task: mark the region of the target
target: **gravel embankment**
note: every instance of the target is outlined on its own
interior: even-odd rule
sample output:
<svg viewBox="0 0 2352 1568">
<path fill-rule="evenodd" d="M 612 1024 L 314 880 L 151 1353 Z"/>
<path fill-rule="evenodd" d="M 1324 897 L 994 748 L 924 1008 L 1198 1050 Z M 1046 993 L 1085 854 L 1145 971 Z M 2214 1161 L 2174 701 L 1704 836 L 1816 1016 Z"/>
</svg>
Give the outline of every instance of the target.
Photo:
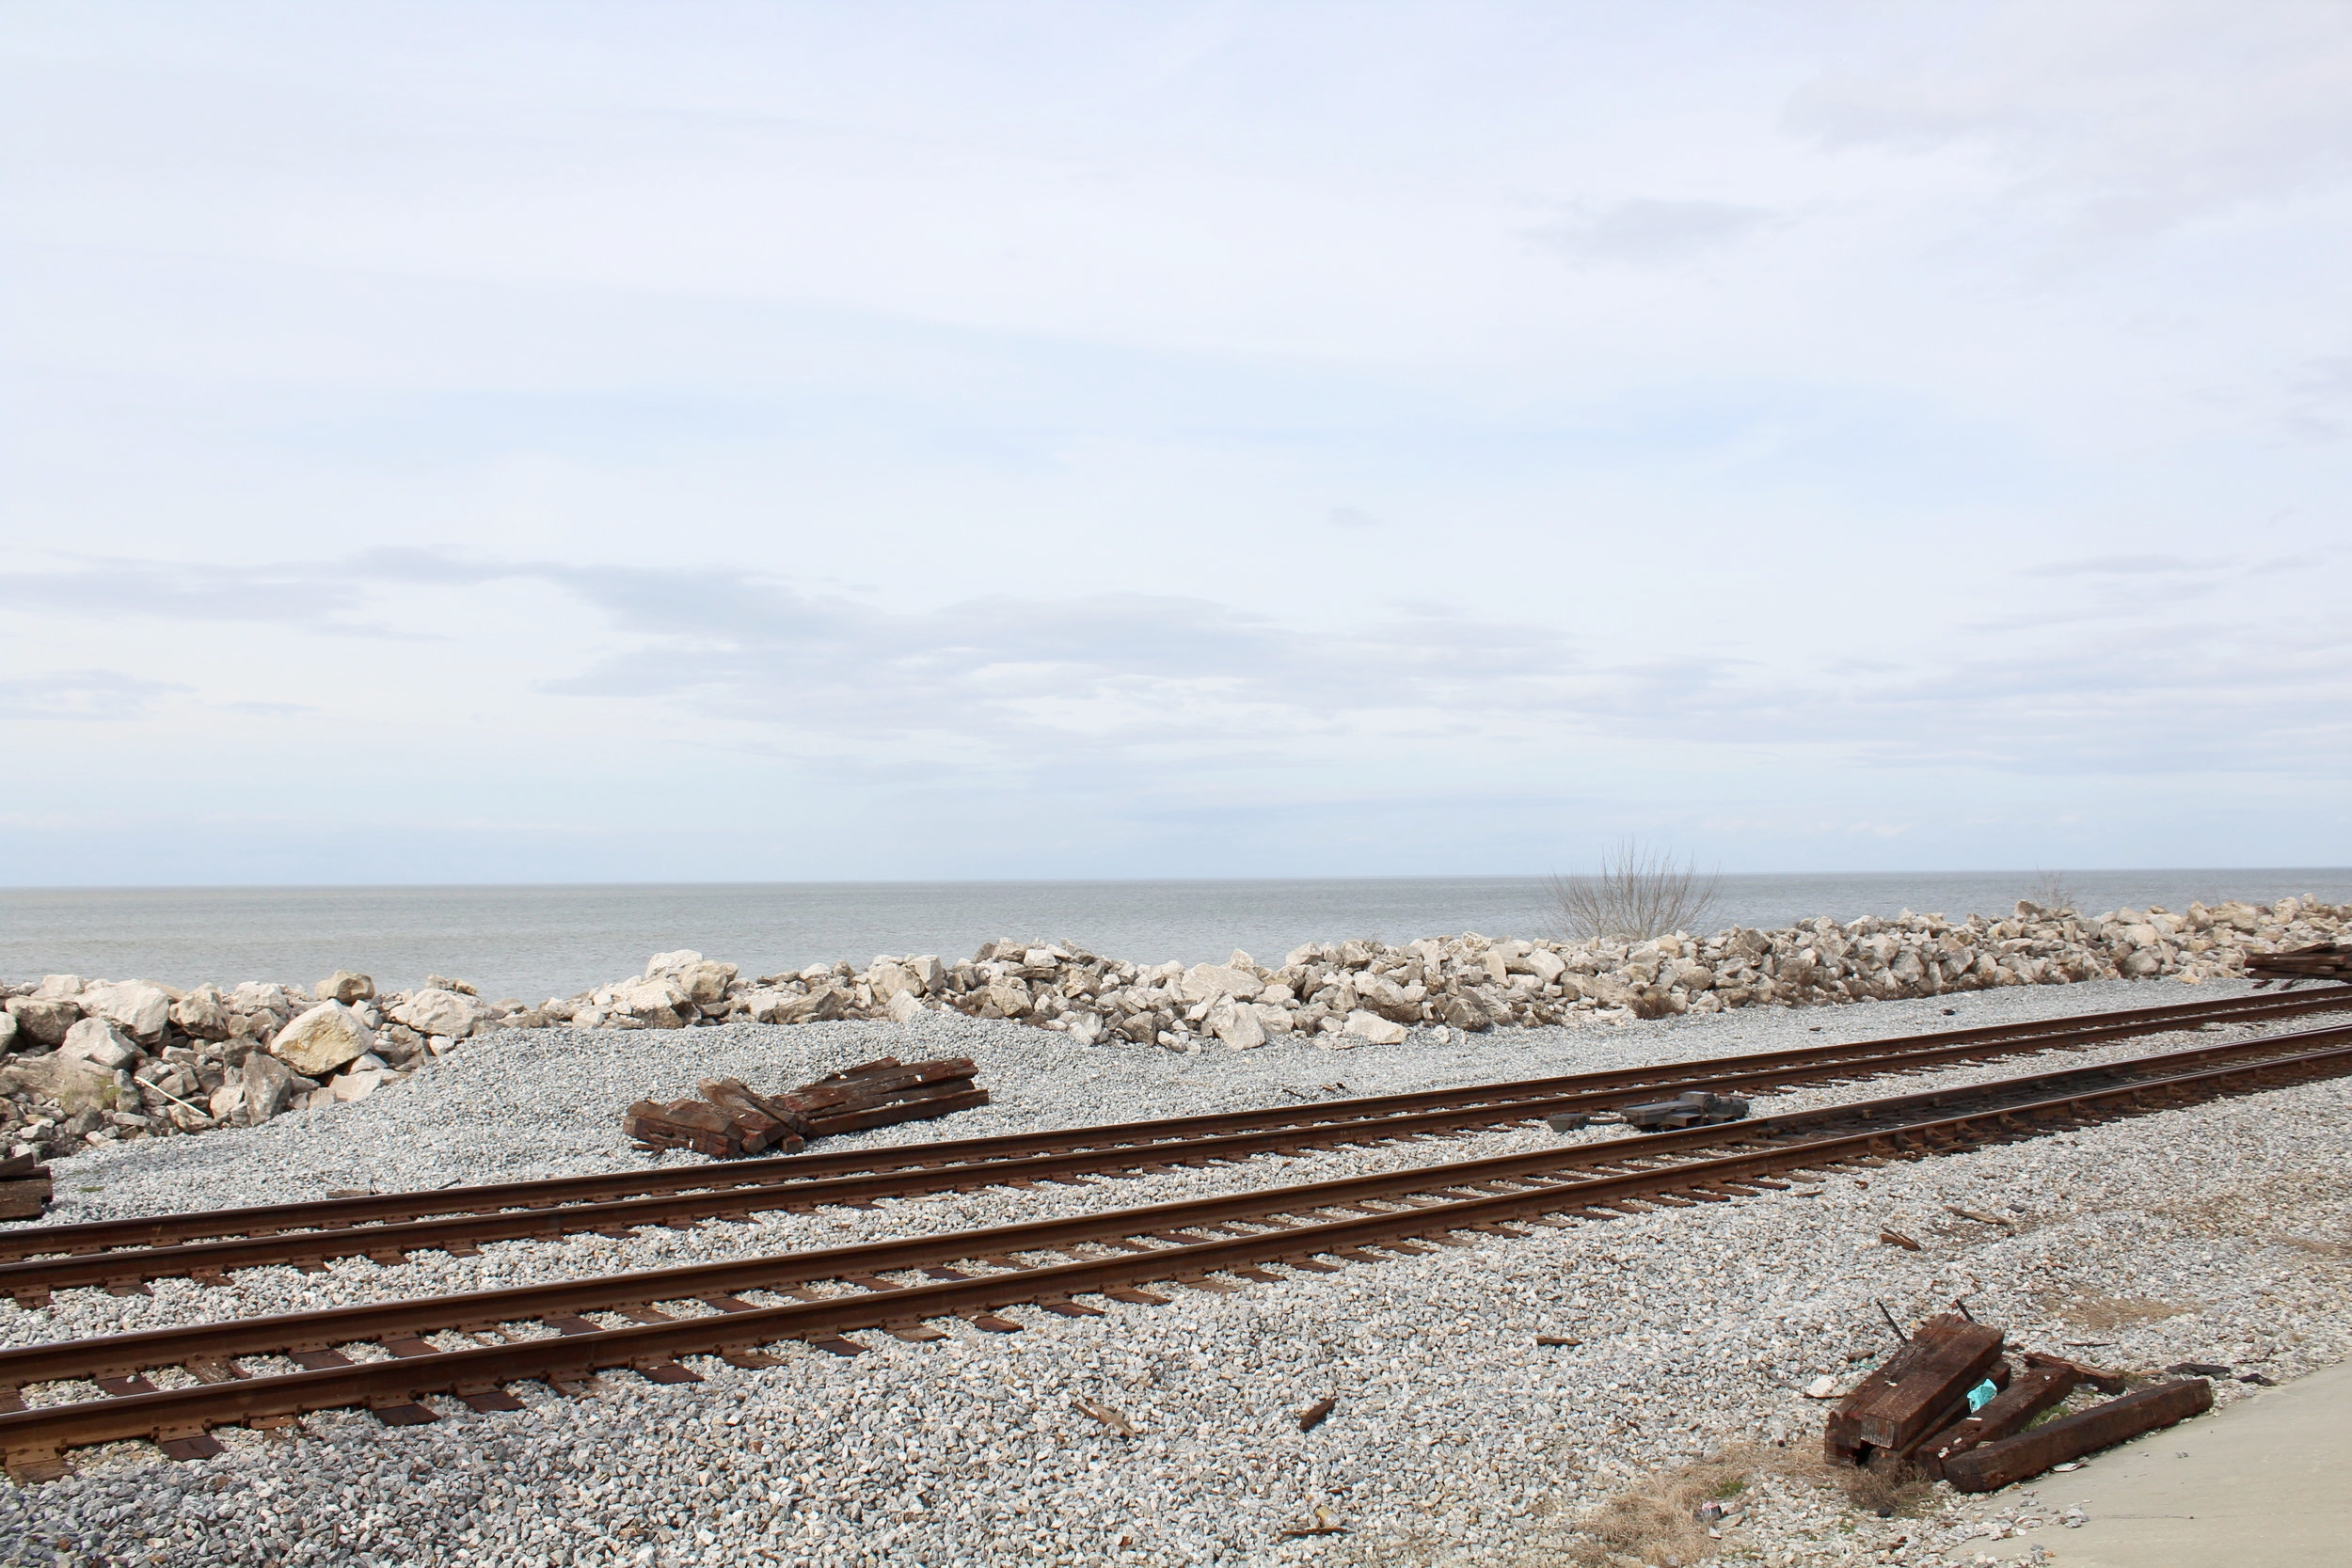
<svg viewBox="0 0 2352 1568">
<path fill-rule="evenodd" d="M 184 1563 L 1530 1562 L 1556 1560 L 1570 1520 L 1652 1472 L 1752 1438 L 1809 1447 L 1823 1408 L 1797 1390 L 1885 1344 L 1875 1301 L 1914 1318 L 1961 1296 L 2018 1340 L 2135 1368 L 2208 1359 L 2286 1378 L 2352 1349 L 2352 1177 L 2343 1173 L 2352 1085 L 2325 1083 L 1844 1179 L 1794 1194 L 1483 1242 L 1477 1247 L 1072 1321 L 1013 1307 L 1029 1332 L 908 1345 L 884 1338 L 854 1361 L 787 1348 L 783 1367 L 746 1372 L 703 1359 L 703 1386 L 663 1389 L 616 1372 L 586 1402 L 521 1389 L 530 1411 L 478 1417 L 447 1401 L 438 1425 L 392 1431 L 356 1412 L 316 1415 L 294 1439 L 227 1433 L 228 1455 L 177 1465 L 139 1444 L 84 1453 L 72 1479 L 0 1494 L 4 1560 Z M 607 1168 L 627 1160 L 617 1113 L 634 1098 L 682 1094 L 713 1071 L 782 1084 L 878 1054 L 972 1054 L 997 1102 L 952 1120 L 866 1134 L 893 1143 L 1263 1104 L 1339 1082 L 1359 1094 L 2191 1000 L 2241 989 L 2098 982 L 1828 1009 L 1738 1011 L 1621 1028 L 1503 1030 L 1463 1043 L 1183 1055 L 964 1018 L 628 1033 L 516 1032 L 492 1037 L 365 1101 L 203 1137 L 113 1146 L 59 1164 L 57 1220 Z M 682 1233 L 491 1244 L 476 1259 L 246 1271 L 220 1289 L 163 1280 L 149 1298 L 65 1291 L 46 1312 L 0 1306 L 0 1342 L 16 1343 L 985 1224 L 1540 1147 L 1550 1134 L 1523 1131 L 1066 1188 L 950 1196 Z M 1802 1477 L 1767 1478 L 1722 1548 L 1777 1562 L 1966 1560 L 1937 1521 L 1858 1515 Z M 1763 1112 L 2030 1071 L 2016 1057 L 1940 1074 L 1772 1098 Z M 2115 1043 L 2094 1056 L 2133 1055 L 2212 1039 L 2180 1035 Z M 1138 1432 L 1126 1437 L 1072 1408 L 1082 1398 L 1117 1409 Z M 1324 1507 L 1351 1532 L 1284 1541 Z M 1328 1421 L 1302 1434 L 1295 1414 L 1327 1395 L 1340 1401 Z M 2010 1229 L 1955 1217 L 1947 1205 L 2009 1216 Z M 1916 1253 L 1877 1243 L 1888 1227 L 1925 1243 Z"/>
</svg>

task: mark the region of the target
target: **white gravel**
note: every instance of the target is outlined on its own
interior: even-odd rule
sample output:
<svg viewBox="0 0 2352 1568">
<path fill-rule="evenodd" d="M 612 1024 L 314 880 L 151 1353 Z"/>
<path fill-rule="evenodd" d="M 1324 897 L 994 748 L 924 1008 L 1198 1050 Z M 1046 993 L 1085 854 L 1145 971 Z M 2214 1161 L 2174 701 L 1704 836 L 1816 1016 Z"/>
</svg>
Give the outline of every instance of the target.
<svg viewBox="0 0 2352 1568">
<path fill-rule="evenodd" d="M 881 1336 L 854 1361 L 786 1347 L 784 1366 L 747 1372 L 704 1358 L 704 1386 L 661 1389 L 618 1372 L 580 1402 L 524 1389 L 530 1411 L 480 1417 L 449 1401 L 437 1426 L 390 1430 L 356 1412 L 313 1416 L 296 1438 L 225 1433 L 227 1456 L 179 1465 L 136 1444 L 85 1453 L 68 1481 L 0 1494 L 0 1551 L 8 1561 L 421 1563 L 1549 1561 L 1572 1516 L 1652 1470 L 1757 1434 L 1814 1443 L 1822 1408 L 1795 1390 L 1886 1342 L 1873 1301 L 1914 1318 L 1960 1296 L 2018 1340 L 2134 1368 L 2211 1359 L 2282 1378 L 2345 1354 L 2352 1178 L 2343 1174 L 2352 1085 L 2326 1083 L 1843 1179 L 1796 1196 L 1658 1213 L 1388 1263 L 1074 1321 L 1013 1307 L 1029 1332 L 909 1345 Z M 634 1161 L 615 1131 L 621 1105 L 722 1070 L 773 1085 L 875 1055 L 973 1054 L 996 1104 L 867 1137 L 898 1142 L 1262 1104 L 1338 1081 L 1363 1094 L 2226 995 L 2223 988 L 2106 982 L 1821 1010 L 1747 1010 L 1645 1026 L 1500 1032 L 1462 1044 L 1185 1056 L 972 1020 L 490 1037 L 368 1101 L 241 1131 L 101 1149 L 57 1165 L 61 1219 L 589 1170 Z M 151 1298 L 67 1291 L 45 1312 L 0 1307 L 6 1343 L 709 1259 L 1170 1198 L 1542 1146 L 1549 1134 L 1522 1131 L 1062 1188 L 945 1196 L 678 1233 L 494 1244 L 475 1259 L 247 1271 L 221 1289 L 164 1280 Z M 1724 1544 L 1772 1561 L 1878 1561 L 1967 1560 L 1942 1523 L 1857 1517 L 1802 1486 L 1772 1484 Z M 1937 1075 L 1773 1098 L 1770 1111 L 2027 1071 L 2016 1058 Z M 1282 1541 L 1320 1505 L 1350 1527 L 1347 1535 Z M 2211 1035 L 2118 1041 L 2098 1057 L 2211 1041 Z M 1295 1413 L 1328 1394 L 1340 1405 L 1311 1434 L 1296 1431 Z M 1122 1413 L 1132 1438 L 1072 1408 L 1082 1398 Z M 2012 1214 L 2015 1233 L 1950 1215 L 1946 1205 Z M 1889 1226 L 1926 1243 L 1917 1254 L 1876 1243 Z M 1582 1342 L 1538 1350 L 1537 1332 Z"/>
</svg>

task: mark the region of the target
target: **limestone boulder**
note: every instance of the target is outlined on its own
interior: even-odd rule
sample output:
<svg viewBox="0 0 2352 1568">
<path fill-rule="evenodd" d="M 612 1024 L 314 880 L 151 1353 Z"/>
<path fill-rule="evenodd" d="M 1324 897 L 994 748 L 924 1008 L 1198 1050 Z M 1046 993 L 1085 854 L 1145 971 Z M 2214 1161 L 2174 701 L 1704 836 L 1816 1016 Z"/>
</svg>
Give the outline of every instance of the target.
<svg viewBox="0 0 2352 1568">
<path fill-rule="evenodd" d="M 1189 1003 L 1201 1003 L 1222 995 L 1244 1001 L 1254 999 L 1262 991 L 1264 983 L 1249 969 L 1227 965 L 1201 964 L 1185 971 L 1181 983 L 1182 993 Z"/>
<path fill-rule="evenodd" d="M 475 998 L 440 988 L 427 988 L 411 994 L 406 1001 L 389 1010 L 389 1017 L 422 1035 L 463 1038 L 471 1035 L 487 1011 Z"/>
<path fill-rule="evenodd" d="M 13 1014 L 0 1010 L 0 1054 L 6 1054 L 16 1050 L 19 1040 L 20 1027 Z"/>
<path fill-rule="evenodd" d="M 296 1074 L 290 1067 L 271 1054 L 258 1051 L 247 1057 L 243 1067 L 242 1094 L 237 1118 L 242 1125 L 258 1125 L 281 1113 L 297 1091 L 307 1093 L 317 1086 L 310 1079 Z"/>
<path fill-rule="evenodd" d="M 866 976 L 867 982 L 877 1001 L 885 1004 L 898 995 L 911 993 L 918 998 L 926 992 L 927 988 L 921 977 L 910 967 L 894 958 L 878 958 L 868 969 Z"/>
<path fill-rule="evenodd" d="M 55 1101 L 69 1115 L 109 1108 L 119 1095 L 113 1072 L 97 1063 L 61 1052 L 36 1057 L 18 1057 L 0 1069 L 0 1091 L 22 1091 L 37 1101 Z"/>
<path fill-rule="evenodd" d="M 1254 1006 L 1221 997 L 1210 1006 L 1202 1022 L 1208 1031 L 1231 1048 L 1236 1050 L 1254 1049 L 1265 1045 L 1267 1036 Z"/>
<path fill-rule="evenodd" d="M 993 1008 L 997 1017 L 1017 1018 L 1030 1012 L 1032 1006 L 1031 996 L 1025 986 L 1016 979 L 992 981 L 984 990 L 984 1009 Z"/>
<path fill-rule="evenodd" d="M 230 1012 L 225 998 L 216 986 L 205 984 L 187 991 L 173 1003 L 171 1009 L 172 1022 L 183 1033 L 194 1038 L 216 1040 L 229 1038 L 232 1033 Z"/>
<path fill-rule="evenodd" d="M 836 1020 L 850 1016 L 855 1008 L 854 997 L 837 985 L 818 985 L 807 994 L 790 997 L 768 1022 L 789 1024 Z"/>
<path fill-rule="evenodd" d="M 269 1053 L 305 1076 L 319 1077 L 333 1072 L 376 1047 L 375 1034 L 347 1005 L 330 1001 L 310 1008 L 289 1022 L 270 1042 Z"/>
<path fill-rule="evenodd" d="M 364 1099 L 387 1084 L 399 1081 L 404 1076 L 382 1067 L 369 1068 L 358 1068 L 333 1077 L 326 1085 L 331 1100 L 336 1102 L 347 1102 Z"/>
<path fill-rule="evenodd" d="M 151 1045 L 159 1043 L 169 1023 L 173 996 L 163 988 L 144 980 L 88 987 L 76 998 L 84 1015 L 111 1022 L 139 1042 Z"/>
<path fill-rule="evenodd" d="M 926 1011 L 918 994 L 910 990 L 899 990 L 890 993 L 884 1005 L 887 1016 L 894 1022 L 903 1023 Z"/>
<path fill-rule="evenodd" d="M 1401 1044 L 1407 1038 L 1407 1032 L 1404 1025 L 1374 1012 L 1359 1009 L 1347 1015 L 1342 1032 L 1374 1044 Z"/>
<path fill-rule="evenodd" d="M 1558 980 L 1567 968 L 1565 960 L 1549 949 L 1532 946 L 1505 961 L 1509 973 L 1533 974 L 1540 984 L 1550 984 Z"/>
<path fill-rule="evenodd" d="M 77 1058 L 89 1062 L 109 1073 L 135 1066 L 142 1059 L 135 1042 L 112 1022 L 101 1017 L 87 1017 L 74 1024 L 58 1049 L 58 1055 Z"/>
<path fill-rule="evenodd" d="M 377 993 L 371 976 L 344 970 L 339 970 L 314 986 L 313 994 L 317 1000 L 349 1005 L 373 998 Z"/>
<path fill-rule="evenodd" d="M 729 989 L 739 973 L 736 965 L 702 960 L 683 967 L 664 976 L 682 992 L 685 1000 L 693 1004 L 698 1010 L 723 1011 Z"/>
<path fill-rule="evenodd" d="M 68 1032 L 83 1016 L 79 1007 L 72 999 L 43 998 L 37 996 L 9 998 L 6 1008 L 26 1039 L 43 1048 L 53 1049 L 61 1045 Z"/>
<path fill-rule="evenodd" d="M 78 997 L 89 983 L 82 977 L 69 974 L 47 974 L 40 983 L 33 995 L 40 1000 L 61 1000 Z"/>
</svg>

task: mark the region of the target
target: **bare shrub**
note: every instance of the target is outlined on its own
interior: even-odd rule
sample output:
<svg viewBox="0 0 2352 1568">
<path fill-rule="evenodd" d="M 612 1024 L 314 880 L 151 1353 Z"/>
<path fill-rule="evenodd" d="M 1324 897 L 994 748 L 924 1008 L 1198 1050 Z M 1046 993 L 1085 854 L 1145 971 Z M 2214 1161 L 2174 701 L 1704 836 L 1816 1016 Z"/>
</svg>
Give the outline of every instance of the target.
<svg viewBox="0 0 2352 1568">
<path fill-rule="evenodd" d="M 2052 914 L 2071 914 L 2076 912 L 2076 895 L 2068 882 L 2064 871 L 2038 870 L 2027 895 L 2028 900 Z"/>
<path fill-rule="evenodd" d="M 1628 837 L 1615 842 L 1596 871 L 1550 879 L 1559 937 L 1573 941 L 1599 939 L 1635 942 L 1699 927 L 1713 910 L 1721 882 L 1717 874 L 1699 877 L 1693 865 Z"/>
</svg>

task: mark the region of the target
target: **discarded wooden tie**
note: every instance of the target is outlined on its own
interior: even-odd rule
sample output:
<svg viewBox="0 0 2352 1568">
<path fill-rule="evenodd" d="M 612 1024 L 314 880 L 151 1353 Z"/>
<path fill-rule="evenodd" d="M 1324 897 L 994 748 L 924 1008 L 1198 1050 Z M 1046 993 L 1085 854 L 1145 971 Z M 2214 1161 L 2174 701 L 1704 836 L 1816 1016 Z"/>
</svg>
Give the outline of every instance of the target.
<svg viewBox="0 0 2352 1568">
<path fill-rule="evenodd" d="M 37 1155 L 25 1154 L 0 1161 L 0 1219 L 30 1218 L 40 1215 L 55 1196 L 50 1167 L 38 1162 Z"/>
<path fill-rule="evenodd" d="M 716 1158 L 796 1152 L 811 1138 L 946 1114 L 988 1101 L 988 1094 L 974 1085 L 975 1064 L 966 1057 L 906 1064 L 887 1055 L 773 1096 L 762 1095 L 735 1078 L 707 1079 L 698 1084 L 702 1098 L 664 1102 L 639 1101 L 623 1113 L 623 1132 L 646 1151 L 686 1147 Z"/>
</svg>

